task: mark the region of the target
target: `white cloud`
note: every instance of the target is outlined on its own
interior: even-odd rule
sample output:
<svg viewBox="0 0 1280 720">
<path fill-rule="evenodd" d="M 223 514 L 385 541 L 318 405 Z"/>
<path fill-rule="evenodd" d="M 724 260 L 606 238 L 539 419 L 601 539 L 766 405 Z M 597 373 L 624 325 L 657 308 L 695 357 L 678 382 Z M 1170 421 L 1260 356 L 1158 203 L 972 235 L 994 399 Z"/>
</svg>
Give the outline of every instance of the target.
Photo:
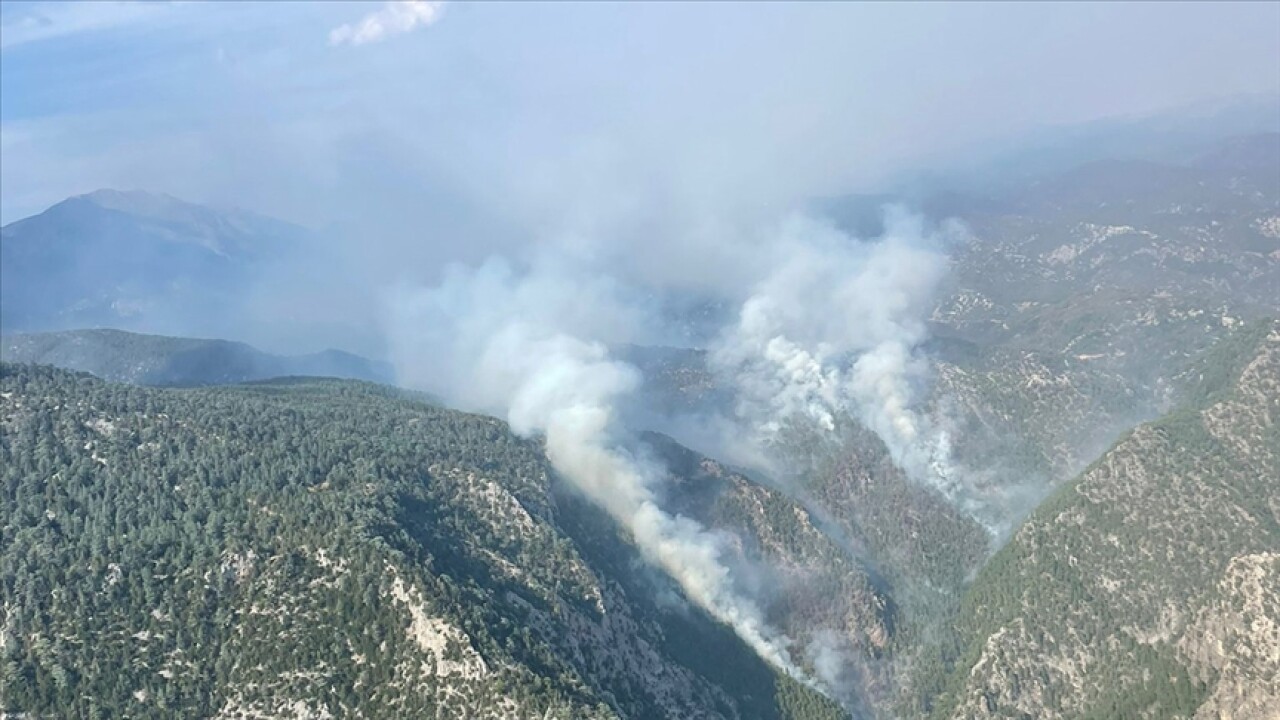
<svg viewBox="0 0 1280 720">
<path fill-rule="evenodd" d="M 421 27 L 428 26 L 438 21 L 444 2 L 436 0 L 397 0 L 387 3 L 383 8 L 365 17 L 357 23 L 348 23 L 333 29 L 328 36 L 331 45 L 339 45 L 348 44 L 357 46 L 373 42 L 378 42 L 388 37 L 409 32 Z"/>
</svg>

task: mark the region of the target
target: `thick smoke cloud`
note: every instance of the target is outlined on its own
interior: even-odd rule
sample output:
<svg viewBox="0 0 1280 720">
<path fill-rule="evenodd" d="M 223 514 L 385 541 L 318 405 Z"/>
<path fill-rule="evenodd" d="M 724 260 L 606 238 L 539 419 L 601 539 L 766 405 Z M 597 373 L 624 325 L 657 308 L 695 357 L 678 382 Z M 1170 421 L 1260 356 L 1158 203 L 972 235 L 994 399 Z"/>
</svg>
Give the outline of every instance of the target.
<svg viewBox="0 0 1280 720">
<path fill-rule="evenodd" d="M 675 579 L 692 601 L 729 626 L 764 659 L 799 679 L 805 677 L 788 655 L 789 641 L 766 623 L 759 607 L 736 590 L 728 568 L 721 560 L 722 538 L 691 519 L 666 512 L 658 504 L 655 487 L 663 476 L 662 470 L 629 451 L 617 421 L 617 404 L 637 388 L 641 380 L 635 368 L 612 359 L 600 338 L 615 339 L 638 326 L 631 309 L 620 301 L 621 291 L 609 281 L 570 275 L 562 264 L 542 262 L 521 273 L 496 260 L 473 271 L 455 267 L 438 287 L 397 292 L 391 304 L 399 368 L 413 370 L 412 382 L 465 407 L 504 414 L 516 433 L 544 435 L 548 459 L 564 479 L 630 530 L 643 556 Z"/>
<path fill-rule="evenodd" d="M 801 216 L 790 219 L 766 252 L 769 269 L 742 304 L 736 320 L 719 335 L 710 354 L 711 369 L 737 389 L 736 414 L 759 445 L 768 445 L 786 422 L 800 418 L 832 432 L 841 417 L 852 417 L 876 433 L 887 446 L 895 462 L 913 479 L 932 485 L 953 500 L 967 502 L 964 489 L 950 458 L 950 441 L 944 427 L 918 409 L 931 367 L 918 348 L 929 337 L 925 321 L 935 300 L 935 292 L 949 265 L 943 248 L 963 230 L 952 225 L 928 232 L 920 219 L 896 208 L 887 212 L 884 236 L 872 241 L 859 241 L 831 226 Z"/>
<path fill-rule="evenodd" d="M 729 626 L 764 659 L 796 677 L 809 680 L 791 657 L 792 642 L 767 622 L 762 608 L 725 561 L 725 536 L 661 508 L 659 489 L 666 472 L 647 453 L 634 452 L 629 430 L 652 429 L 653 425 L 631 427 L 643 378 L 637 369 L 611 355 L 610 349 L 632 343 L 651 344 L 670 336 L 670 306 L 659 300 L 670 288 L 629 277 L 623 269 L 576 238 L 569 242 L 540 244 L 526 263 L 496 258 L 474 267 L 453 265 L 434 286 L 403 287 L 387 296 L 390 344 L 401 380 L 463 408 L 505 416 L 517 433 L 544 437 L 548 457 L 563 479 L 629 529 L 645 558 L 671 576 L 689 599 Z M 714 266 L 740 280 L 736 295 L 714 286 L 704 291 L 730 311 L 707 348 L 708 369 L 734 400 L 728 413 L 684 417 L 685 429 L 732 439 L 732 460 L 768 468 L 773 443 L 786 423 L 806 422 L 836 440 L 842 423 L 857 422 L 874 431 L 909 478 L 930 485 L 976 516 L 980 503 L 952 463 L 946 424 L 923 409 L 931 366 L 921 350 L 936 289 L 949 268 L 944 248 L 964 231 L 956 227 L 926 228 L 920 219 L 900 210 L 887 212 L 884 237 L 860 241 L 824 222 L 798 215 L 738 243 L 720 241 L 703 248 L 712 255 L 733 247 Z M 802 651 L 818 685 L 841 696 L 846 681 L 835 636 L 818 630 Z M 673 423 L 658 428 L 687 437 Z"/>
</svg>

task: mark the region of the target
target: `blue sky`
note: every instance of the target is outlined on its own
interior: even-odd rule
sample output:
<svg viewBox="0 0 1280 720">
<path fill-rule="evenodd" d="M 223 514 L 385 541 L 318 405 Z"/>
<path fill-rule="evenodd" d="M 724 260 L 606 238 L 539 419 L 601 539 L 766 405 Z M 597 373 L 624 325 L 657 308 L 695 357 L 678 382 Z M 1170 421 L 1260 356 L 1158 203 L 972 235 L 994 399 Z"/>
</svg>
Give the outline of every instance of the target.
<svg viewBox="0 0 1280 720">
<path fill-rule="evenodd" d="M 807 196 L 872 187 L 887 177 L 973 145 L 1041 126 L 1153 111 L 1209 97 L 1280 92 L 1280 4 L 855 5 L 490 3 L 417 6 L 374 3 L 6 3 L 0 5 L 0 217 L 8 223 L 71 195 L 106 186 L 164 191 L 195 201 L 240 206 L 315 226 L 383 222 L 389 230 L 461 239 L 500 235 L 514 228 L 601 234 L 671 216 L 711 217 L 785 207 Z"/>
</svg>

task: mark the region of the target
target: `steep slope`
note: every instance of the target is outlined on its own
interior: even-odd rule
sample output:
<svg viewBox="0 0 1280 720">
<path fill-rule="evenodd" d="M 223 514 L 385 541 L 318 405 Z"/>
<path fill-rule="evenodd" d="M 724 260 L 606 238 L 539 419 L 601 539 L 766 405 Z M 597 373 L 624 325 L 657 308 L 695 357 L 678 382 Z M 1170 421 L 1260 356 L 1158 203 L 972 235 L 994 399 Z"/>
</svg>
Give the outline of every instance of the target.
<svg viewBox="0 0 1280 720">
<path fill-rule="evenodd" d="M 1074 482 L 1038 509 L 972 584 L 957 623 L 961 653 L 948 689 L 935 708 L 934 716 L 959 719 L 1009 717 L 1064 718 L 1273 718 L 1280 701 L 1280 601 L 1280 512 L 1276 484 L 1280 474 L 1280 325 L 1268 321 L 1243 333 L 1201 361 L 1192 376 L 1195 404 L 1130 432 Z"/>
<path fill-rule="evenodd" d="M 103 329 L 8 335 L 0 339 L 0 359 L 9 362 L 53 365 L 68 370 L 87 372 L 107 380 L 153 386 L 195 386 L 228 384 L 286 376 L 323 376 L 391 383 L 393 371 L 389 366 L 355 355 L 335 350 L 297 356 L 281 356 L 263 352 L 243 343 L 215 340 L 150 335 Z"/>
<path fill-rule="evenodd" d="M 934 355 L 935 383 L 930 397 L 934 414 L 945 417 L 956 442 L 956 459 L 966 466 L 1040 484 L 1073 476 L 1110 444 L 1118 434 L 1154 414 L 1157 400 L 1123 373 L 1069 354 L 997 346 L 979 347 L 963 343 L 936 343 L 939 347 Z"/>
<path fill-rule="evenodd" d="M 951 632 L 966 591 L 991 554 L 1037 503 L 1079 473 L 1129 429 L 1197 396 L 1202 354 L 1249 339 L 1252 320 L 1280 312 L 1280 171 L 1276 164 L 1280 136 L 1265 133 L 1191 150 L 1177 162 L 1108 159 L 1060 172 L 979 203 L 956 197 L 934 198 L 930 206 L 965 220 L 971 235 L 953 251 L 954 272 L 931 318 L 934 338 L 923 349 L 933 368 L 927 411 L 949 433 L 956 463 L 968 470 L 964 478 L 1001 505 L 993 538 L 959 504 L 904 476 L 876 437 L 850 421 L 836 438 L 796 429 L 775 448 L 787 484 L 831 538 L 839 537 L 891 610 L 890 639 L 877 673 L 859 679 L 886 718 L 925 715 L 958 652 Z M 661 426 L 663 411 L 732 411 L 733 400 L 695 350 L 629 349 L 624 355 L 644 371 L 646 396 Z M 1111 661 L 1136 666 L 1147 660 L 1117 651 Z M 1248 585 L 1243 568 L 1240 577 L 1205 581 Z M 852 207 L 849 222 L 865 220 L 868 214 Z M 726 519 L 712 517 L 707 523 L 718 528 Z M 897 697 L 885 700 L 885 686 Z"/>
<path fill-rule="evenodd" d="M 770 622 L 806 650 L 807 658 L 821 678 L 849 705 L 870 717 L 889 691 L 886 662 L 893 654 L 897 613 L 883 578 L 863 561 L 864 552 L 845 540 L 839 527 L 821 516 L 817 507 L 805 507 L 794 499 L 793 489 L 782 493 L 714 460 L 687 449 L 664 436 L 648 433 L 644 440 L 669 470 L 670 476 L 664 499 L 666 506 L 728 536 L 729 563 L 737 569 L 737 576 L 752 580 L 751 596 L 761 598 Z"/>
<path fill-rule="evenodd" d="M 835 705 L 766 667 L 730 631 L 679 600 L 677 587 L 644 565 L 614 523 L 556 484 L 538 444 L 515 437 L 497 420 L 436 408 L 384 387 L 342 381 L 300 380 L 210 389 L 162 390 L 117 385 L 51 368 L 3 365 L 0 380 L 0 470 L 4 475 L 0 637 L 0 710 L 44 717 L 264 717 L 839 718 Z"/>
</svg>

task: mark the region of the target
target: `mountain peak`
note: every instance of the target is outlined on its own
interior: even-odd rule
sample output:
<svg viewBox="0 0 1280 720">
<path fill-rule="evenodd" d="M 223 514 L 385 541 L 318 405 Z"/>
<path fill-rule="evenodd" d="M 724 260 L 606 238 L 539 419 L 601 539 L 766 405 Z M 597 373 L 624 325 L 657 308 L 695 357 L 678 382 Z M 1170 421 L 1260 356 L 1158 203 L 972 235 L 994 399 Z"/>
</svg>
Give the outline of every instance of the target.
<svg viewBox="0 0 1280 720">
<path fill-rule="evenodd" d="M 167 308 L 208 306 L 225 309 L 243 297 L 252 278 L 265 264 L 286 262 L 309 238 L 306 229 L 289 223 L 237 210 L 224 211 L 192 203 L 165 194 L 133 190 L 104 189 L 66 199 L 41 213 L 4 226 L 0 248 L 0 274 L 5 328 L 10 331 L 96 326 L 126 326 L 132 329 L 165 329 L 150 322 L 167 316 Z"/>
<path fill-rule="evenodd" d="M 30 221 L 46 213 L 87 207 L 126 215 L 136 222 L 165 226 L 182 235 L 206 238 L 220 236 L 253 235 L 297 239 L 306 233 L 305 228 L 286 221 L 233 207 L 220 207 L 191 202 L 167 193 L 136 189 L 126 190 L 103 188 L 91 192 L 72 196 L 50 207 L 45 213 L 17 221 L 13 225 Z"/>
<path fill-rule="evenodd" d="M 152 218 L 170 217 L 178 213 L 187 212 L 203 208 L 168 194 L 139 190 L 121 190 L 104 188 L 86 194 L 74 196 L 68 199 L 86 201 L 104 209 L 115 210 L 138 216 Z"/>
</svg>

